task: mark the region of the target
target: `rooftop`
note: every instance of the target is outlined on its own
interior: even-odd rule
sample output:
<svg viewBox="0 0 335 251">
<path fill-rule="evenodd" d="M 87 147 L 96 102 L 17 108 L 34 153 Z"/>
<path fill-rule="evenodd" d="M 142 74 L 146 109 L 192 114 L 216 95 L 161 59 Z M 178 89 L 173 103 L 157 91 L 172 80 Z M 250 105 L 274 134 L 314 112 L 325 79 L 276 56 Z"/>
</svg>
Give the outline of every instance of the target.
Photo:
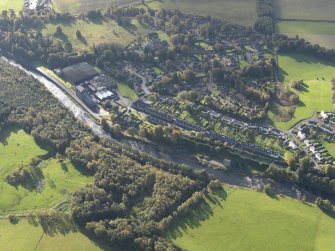
<svg viewBox="0 0 335 251">
<path fill-rule="evenodd" d="M 94 77 L 95 76 L 99 74 L 93 67 L 86 62 L 82 62 L 77 64 L 71 65 L 60 70 L 66 80 L 73 84 L 77 84 L 84 81 Z"/>
</svg>

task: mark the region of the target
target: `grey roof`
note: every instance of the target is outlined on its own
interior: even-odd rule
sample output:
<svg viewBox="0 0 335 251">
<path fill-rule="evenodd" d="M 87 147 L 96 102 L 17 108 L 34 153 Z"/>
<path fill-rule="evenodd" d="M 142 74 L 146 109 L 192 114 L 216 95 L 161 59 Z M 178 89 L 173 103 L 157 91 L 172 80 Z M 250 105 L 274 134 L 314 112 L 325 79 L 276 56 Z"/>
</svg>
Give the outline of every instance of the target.
<svg viewBox="0 0 335 251">
<path fill-rule="evenodd" d="M 84 81 L 94 77 L 95 76 L 99 74 L 93 67 L 86 62 L 81 62 L 83 63 L 80 63 L 63 68 L 61 71 L 64 76 L 64 78 L 68 81 L 73 84 L 77 84 Z"/>
</svg>

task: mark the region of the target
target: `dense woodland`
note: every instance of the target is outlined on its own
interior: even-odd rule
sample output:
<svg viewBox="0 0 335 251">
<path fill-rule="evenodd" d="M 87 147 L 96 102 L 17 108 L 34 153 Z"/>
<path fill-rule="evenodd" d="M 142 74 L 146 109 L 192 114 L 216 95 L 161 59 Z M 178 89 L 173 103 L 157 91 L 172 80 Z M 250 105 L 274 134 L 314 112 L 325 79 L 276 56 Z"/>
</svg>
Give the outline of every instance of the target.
<svg viewBox="0 0 335 251">
<path fill-rule="evenodd" d="M 2 127 L 16 126 L 23 129 L 32 135 L 39 144 L 53 148 L 57 152 L 69 158 L 79 169 L 92 174 L 95 178 L 95 182 L 80 189 L 73 195 L 71 210 L 74 219 L 77 224 L 85 226 L 100 238 L 104 238 L 112 242 L 138 250 L 176 250 L 172 245 L 159 237 L 162 233 L 178 215 L 185 213 L 187 209 L 201 200 L 202 190 L 208 185 L 210 180 L 205 173 L 196 173 L 187 167 L 152 158 L 143 153 L 135 151 L 111 141 L 97 138 L 83 125 L 76 122 L 71 113 L 59 105 L 57 101 L 43 86 L 30 76 L 1 60 L 0 65 L 0 83 L 1 123 Z M 38 178 L 38 159 L 29 165 L 20 167 L 7 177 L 7 182 L 13 185 L 23 184 L 30 180 Z"/>
</svg>

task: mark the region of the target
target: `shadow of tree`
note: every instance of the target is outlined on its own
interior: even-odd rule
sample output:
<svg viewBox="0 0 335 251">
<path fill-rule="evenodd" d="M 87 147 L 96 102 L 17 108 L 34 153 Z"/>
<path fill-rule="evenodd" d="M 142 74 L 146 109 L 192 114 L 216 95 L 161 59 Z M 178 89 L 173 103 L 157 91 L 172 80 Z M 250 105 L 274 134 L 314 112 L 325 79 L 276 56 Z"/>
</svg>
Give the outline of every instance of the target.
<svg viewBox="0 0 335 251">
<path fill-rule="evenodd" d="M 227 196 L 227 192 L 223 189 L 216 189 L 210 194 L 205 194 L 205 198 L 197 206 L 192 208 L 185 216 L 177 218 L 172 224 L 171 229 L 167 231 L 166 235 L 167 239 L 172 240 L 182 236 L 183 232 L 186 233 L 189 228 L 193 229 L 202 226 L 202 222 L 206 221 L 212 217 L 214 213 L 212 207 L 217 206 L 223 209 L 223 205 L 219 199 L 226 200 Z"/>
</svg>

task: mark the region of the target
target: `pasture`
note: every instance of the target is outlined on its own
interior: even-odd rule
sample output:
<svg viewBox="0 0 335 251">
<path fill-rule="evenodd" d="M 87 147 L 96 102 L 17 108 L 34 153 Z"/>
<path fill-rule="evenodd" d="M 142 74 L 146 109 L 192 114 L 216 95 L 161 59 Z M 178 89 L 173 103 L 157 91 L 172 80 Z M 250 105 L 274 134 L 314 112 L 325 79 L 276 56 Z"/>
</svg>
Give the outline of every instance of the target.
<svg viewBox="0 0 335 251">
<path fill-rule="evenodd" d="M 295 37 L 297 34 L 300 37 L 305 39 L 313 44 L 318 44 L 327 48 L 335 49 L 335 23 L 308 22 L 294 21 L 280 21 L 277 25 L 278 32 L 288 35 L 290 37 Z"/>
<path fill-rule="evenodd" d="M 85 13 L 91 10 L 102 9 L 109 7 L 116 4 L 119 0 L 94 0 L 96 1 L 90 0 L 52 0 L 53 6 L 54 9 L 58 12 L 69 12 L 73 14 L 76 14 Z"/>
<path fill-rule="evenodd" d="M 23 9 L 24 5 L 24 0 L 1 0 L 0 3 L 0 11 L 5 10 L 13 9 L 16 13 L 17 14 Z"/>
<path fill-rule="evenodd" d="M 335 1 L 331 0 L 278 0 L 277 13 L 278 18 L 293 19 L 297 19 L 318 20 L 335 20 L 333 12 L 335 8 Z"/>
<path fill-rule="evenodd" d="M 11 173 L 16 168 L 18 164 L 28 164 L 32 158 L 38 156 L 44 155 L 48 152 L 42 149 L 35 143 L 33 138 L 22 130 L 9 130 L 7 129 L 0 132 L 0 197 L 0 212 L 5 213 L 51 207 L 65 199 L 68 195 L 76 190 L 81 186 L 93 182 L 93 177 L 85 175 L 76 169 L 68 160 L 60 161 L 53 159 L 43 160 L 39 166 L 42 172 L 42 176 L 39 189 L 33 189 L 28 183 L 24 187 L 20 185 L 15 187 L 5 182 L 5 177 Z"/>
<path fill-rule="evenodd" d="M 148 4 L 151 8 L 155 8 L 157 9 L 161 8 L 170 9 L 177 9 L 185 13 L 205 16 L 210 15 L 215 18 L 225 20 L 247 26 L 253 24 L 256 19 L 256 0 L 209 0 L 205 1 L 201 0 L 163 0 L 161 1 L 155 1 Z"/>
<path fill-rule="evenodd" d="M 289 129 L 301 120 L 312 117 L 314 112 L 327 111 L 334 111 L 334 106 L 332 102 L 332 85 L 331 81 L 335 76 L 335 66 L 326 61 L 318 60 L 309 56 L 298 54 L 291 54 L 289 55 L 279 55 L 279 65 L 281 69 L 281 77 L 285 84 L 290 85 L 292 81 L 304 80 L 306 85 L 301 90 L 290 89 L 299 95 L 300 100 L 296 108 L 293 118 L 286 122 L 282 122 L 276 118 L 276 111 L 273 107 L 277 105 L 276 103 L 269 112 L 269 116 L 272 120 L 273 124 L 278 127 L 284 129 Z"/>
<path fill-rule="evenodd" d="M 113 43 L 125 45 L 129 44 L 133 40 L 134 40 L 137 34 L 134 32 L 130 32 L 123 28 L 119 26 L 113 21 L 103 21 L 100 23 L 95 23 L 85 20 L 78 20 L 75 22 L 61 25 L 64 36 L 60 38 L 64 41 L 69 41 L 72 45 L 74 49 L 78 50 L 82 50 L 87 49 L 95 45 L 106 43 Z M 56 30 L 57 24 L 47 24 L 42 30 L 42 34 L 46 36 L 52 36 Z M 77 38 L 76 33 L 77 30 L 79 30 L 83 36 L 84 39 L 81 40 Z"/>
<path fill-rule="evenodd" d="M 335 224 L 334 215 L 328 215 L 313 205 L 306 205 L 299 201 L 284 197 L 269 197 L 264 193 L 251 190 L 232 187 L 225 187 L 225 192 L 215 193 L 206 198 L 205 202 L 174 224 L 166 235 L 171 240 L 182 249 L 196 251 L 247 250 L 321 250 L 329 250 L 335 245 L 335 241 L 332 237 L 335 233 Z"/>
<path fill-rule="evenodd" d="M 122 96 L 128 98 L 130 98 L 132 100 L 136 100 L 138 97 L 135 91 L 131 88 L 125 83 L 118 81 L 116 81 L 117 85 L 117 87 L 121 95 Z"/>
<path fill-rule="evenodd" d="M 100 250 L 119 251 L 118 249 L 108 247 L 105 243 L 99 244 L 93 241 L 76 229 L 68 229 L 64 226 L 60 229 L 50 229 L 44 233 L 46 226 L 42 226 L 37 220 L 26 219 L 22 219 L 16 224 L 11 224 L 8 219 L 0 219 L 0 244 L 2 250 L 21 250 L 52 251 L 60 250 L 65 251 L 77 251 L 81 250 L 96 251 Z"/>
</svg>

